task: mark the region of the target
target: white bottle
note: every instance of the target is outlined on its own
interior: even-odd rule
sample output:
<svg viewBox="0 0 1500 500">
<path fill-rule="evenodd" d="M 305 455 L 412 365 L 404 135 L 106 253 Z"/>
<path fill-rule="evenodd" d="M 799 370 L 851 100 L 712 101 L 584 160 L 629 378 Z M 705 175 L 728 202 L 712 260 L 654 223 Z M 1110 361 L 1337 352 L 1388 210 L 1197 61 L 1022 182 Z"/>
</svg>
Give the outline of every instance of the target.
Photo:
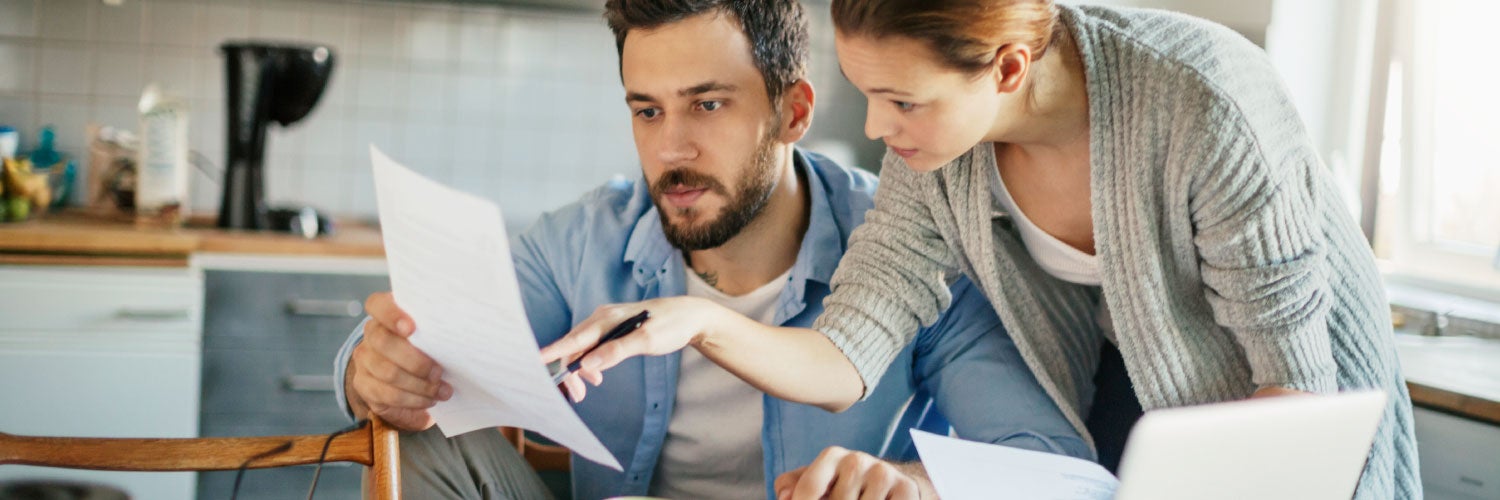
<svg viewBox="0 0 1500 500">
<path fill-rule="evenodd" d="M 188 160 L 188 109 L 183 101 L 162 91 L 157 84 L 146 86 L 139 103 L 140 119 L 140 145 L 135 198 L 136 202 L 137 220 L 152 220 L 173 225 L 180 224 L 185 217 L 188 204 L 189 165 Z"/>
</svg>

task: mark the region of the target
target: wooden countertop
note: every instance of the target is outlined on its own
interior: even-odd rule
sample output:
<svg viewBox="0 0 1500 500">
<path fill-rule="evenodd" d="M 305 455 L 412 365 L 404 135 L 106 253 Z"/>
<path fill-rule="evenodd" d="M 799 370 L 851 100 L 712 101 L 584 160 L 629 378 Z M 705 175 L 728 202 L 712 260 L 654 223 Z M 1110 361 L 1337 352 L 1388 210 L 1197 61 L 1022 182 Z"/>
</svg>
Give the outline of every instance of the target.
<svg viewBox="0 0 1500 500">
<path fill-rule="evenodd" d="M 1399 358 L 1414 404 L 1432 408 L 1500 426 L 1500 340 L 1456 336 L 1438 337 L 1398 334 L 1396 338 Z"/>
<path fill-rule="evenodd" d="M 380 232 L 366 225 L 338 220 L 335 235 L 310 240 L 286 233 L 236 231 L 214 228 L 212 216 L 191 218 L 186 226 L 179 228 L 139 226 L 127 215 L 74 210 L 48 214 L 25 222 L 0 224 L 0 264 L 186 266 L 190 254 L 208 252 L 277 255 L 345 256 L 354 257 L 384 257 Z"/>
</svg>

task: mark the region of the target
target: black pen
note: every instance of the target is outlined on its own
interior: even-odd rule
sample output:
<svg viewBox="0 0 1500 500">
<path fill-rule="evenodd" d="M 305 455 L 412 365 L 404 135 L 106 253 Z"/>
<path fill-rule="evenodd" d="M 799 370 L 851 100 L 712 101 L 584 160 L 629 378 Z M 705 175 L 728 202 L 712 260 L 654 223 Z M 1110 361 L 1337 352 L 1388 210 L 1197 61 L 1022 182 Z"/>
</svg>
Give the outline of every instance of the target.
<svg viewBox="0 0 1500 500">
<path fill-rule="evenodd" d="M 568 365 L 566 369 L 559 372 L 553 376 L 553 384 L 559 384 L 568 375 L 575 372 L 581 368 L 580 363 L 582 359 L 607 342 L 613 341 L 630 333 L 637 329 L 651 317 L 648 310 L 643 311 L 619 324 L 603 335 L 599 341 Z"/>
</svg>

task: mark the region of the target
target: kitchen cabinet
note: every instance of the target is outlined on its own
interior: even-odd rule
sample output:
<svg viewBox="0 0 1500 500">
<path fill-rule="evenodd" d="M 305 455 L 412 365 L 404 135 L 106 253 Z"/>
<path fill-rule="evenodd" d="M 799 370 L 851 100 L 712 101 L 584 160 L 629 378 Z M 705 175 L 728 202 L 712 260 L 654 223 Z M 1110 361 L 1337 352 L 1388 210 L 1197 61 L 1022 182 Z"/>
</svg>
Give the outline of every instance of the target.
<svg viewBox="0 0 1500 500">
<path fill-rule="evenodd" d="M 1413 399 L 1415 431 L 1421 463 L 1420 469 L 1426 498 L 1433 500 L 1490 500 L 1500 498 L 1500 368 L 1494 361 L 1500 357 L 1500 340 L 1455 336 L 1425 336 L 1397 333 L 1396 338 L 1397 353 Z"/>
<path fill-rule="evenodd" d="M 1414 408 L 1415 428 L 1421 461 L 1421 472 L 1425 496 L 1428 500 L 1483 500 L 1500 498 L 1500 427 L 1423 408 Z"/>
<path fill-rule="evenodd" d="M 32 435 L 153 437 L 240 436 L 330 432 L 348 424 L 333 402 L 331 374 L 334 352 L 357 321 L 365 295 L 388 288 L 380 232 L 356 221 L 339 221 L 339 234 L 310 240 L 283 233 L 218 230 L 210 217 L 193 218 L 182 228 L 142 227 L 119 215 L 67 209 L 27 223 L 0 225 L 0 432 Z M 77 478 L 122 486 L 135 498 L 170 500 L 229 497 L 234 473 L 136 473 L 80 471 L 0 466 L 0 481 L 25 477 Z M 310 467 L 250 471 L 240 491 L 243 498 L 302 498 L 312 475 Z M 336 465 L 325 468 L 319 486 L 319 498 L 358 497 L 359 467 Z"/>
<path fill-rule="evenodd" d="M 0 266 L 0 405 L 0 432 L 31 435 L 122 437 L 193 437 L 198 435 L 203 287 L 202 272 L 190 268 L 77 267 L 69 266 Z M 0 481 L 49 478 L 102 483 L 123 489 L 134 498 L 185 499 L 194 497 L 194 473 L 134 473 L 0 466 Z"/>
<path fill-rule="evenodd" d="M 388 278 L 382 274 L 346 274 L 208 269 L 205 273 L 205 302 L 203 352 L 201 429 L 204 436 L 315 434 L 331 432 L 350 424 L 335 404 L 333 366 L 336 352 L 363 315 L 362 303 L 370 293 L 389 289 Z M 305 495 L 313 473 L 312 466 L 247 471 L 239 498 L 298 498 Z M 347 464 L 326 464 L 318 482 L 318 495 L 330 498 L 356 498 L 359 494 L 361 468 Z M 232 489 L 235 471 L 199 473 L 198 498 L 226 498 Z"/>
</svg>

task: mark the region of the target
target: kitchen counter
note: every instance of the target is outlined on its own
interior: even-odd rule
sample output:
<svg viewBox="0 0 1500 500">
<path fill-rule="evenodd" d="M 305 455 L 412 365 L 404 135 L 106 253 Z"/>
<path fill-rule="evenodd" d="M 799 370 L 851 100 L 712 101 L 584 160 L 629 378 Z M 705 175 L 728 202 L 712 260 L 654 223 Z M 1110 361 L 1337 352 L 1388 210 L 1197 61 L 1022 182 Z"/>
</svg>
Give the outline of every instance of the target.
<svg viewBox="0 0 1500 500">
<path fill-rule="evenodd" d="M 233 231 L 214 228 L 212 216 L 195 217 L 183 228 L 139 227 L 124 215 L 68 210 L 21 223 L 0 224 L 0 264 L 141 266 L 184 267 L 194 265 L 235 270 L 282 270 L 292 264 L 306 272 L 343 272 L 355 274 L 384 274 L 384 253 L 379 231 L 369 226 L 339 220 L 337 235 L 310 240 L 284 233 Z M 1397 352 L 1415 404 L 1500 426 L 1500 341 L 1468 337 L 1434 337 L 1397 333 Z"/>
<path fill-rule="evenodd" d="M 1500 426 L 1500 340 L 1455 336 L 1426 336 L 1398 334 L 1396 338 L 1399 358 L 1414 404 L 1430 408 Z"/>
<path fill-rule="evenodd" d="M 367 225 L 338 220 L 336 235 L 308 240 L 292 234 L 225 230 L 213 227 L 213 216 L 194 217 L 182 228 L 137 226 L 129 216 L 78 210 L 67 210 L 19 223 L 0 224 L 0 264 L 148 266 L 186 267 L 193 255 L 216 254 L 247 254 L 277 256 L 307 256 L 380 258 L 384 256 L 380 232 Z"/>
</svg>

